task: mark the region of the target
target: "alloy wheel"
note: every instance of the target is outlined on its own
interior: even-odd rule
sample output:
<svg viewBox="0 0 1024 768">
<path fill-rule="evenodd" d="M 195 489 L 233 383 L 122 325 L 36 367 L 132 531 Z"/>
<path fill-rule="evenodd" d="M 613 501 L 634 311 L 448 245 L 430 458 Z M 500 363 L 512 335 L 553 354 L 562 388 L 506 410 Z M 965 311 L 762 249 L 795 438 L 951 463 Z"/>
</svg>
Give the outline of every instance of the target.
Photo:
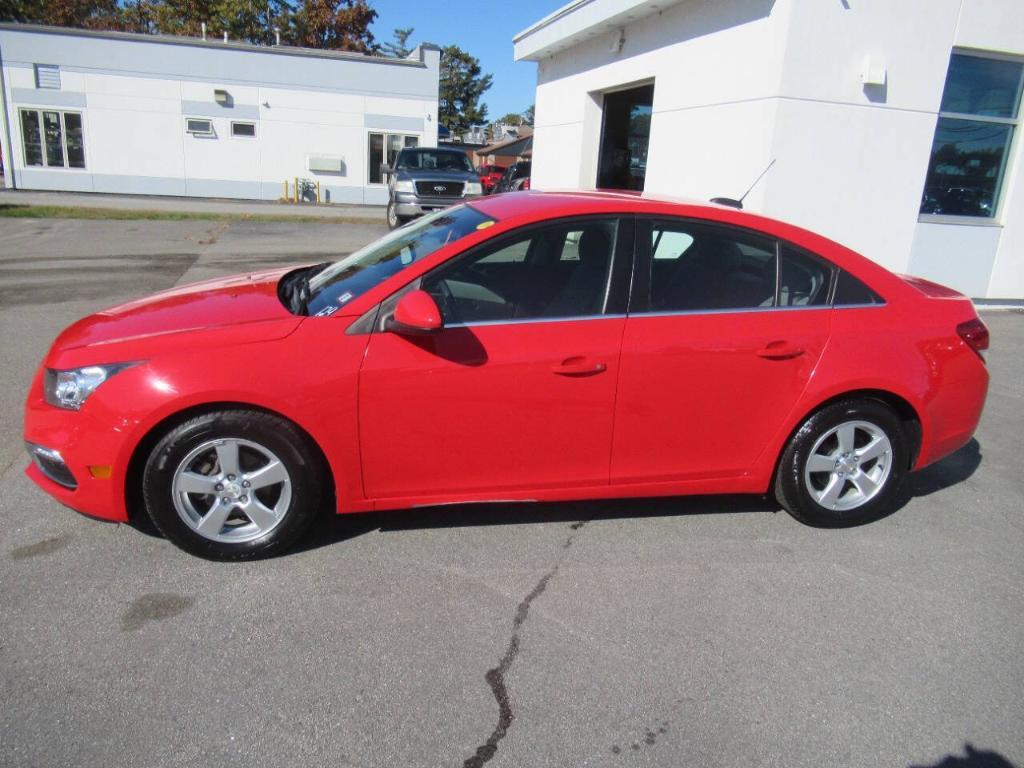
<svg viewBox="0 0 1024 768">
<path fill-rule="evenodd" d="M 869 421 L 855 420 L 841 423 L 825 432 L 814 444 L 805 465 L 804 480 L 807 491 L 818 504 L 830 510 L 841 511 L 853 510 L 869 502 L 882 491 L 891 473 L 893 457 L 893 448 L 889 438 L 881 428 Z"/>
<path fill-rule="evenodd" d="M 188 527 L 208 540 L 224 543 L 241 543 L 265 536 L 280 524 L 288 510 L 292 495 L 292 481 L 285 464 L 271 451 L 258 443 L 238 438 L 222 438 L 204 442 L 188 453 L 175 470 L 172 483 L 172 493 L 175 510 Z"/>
</svg>

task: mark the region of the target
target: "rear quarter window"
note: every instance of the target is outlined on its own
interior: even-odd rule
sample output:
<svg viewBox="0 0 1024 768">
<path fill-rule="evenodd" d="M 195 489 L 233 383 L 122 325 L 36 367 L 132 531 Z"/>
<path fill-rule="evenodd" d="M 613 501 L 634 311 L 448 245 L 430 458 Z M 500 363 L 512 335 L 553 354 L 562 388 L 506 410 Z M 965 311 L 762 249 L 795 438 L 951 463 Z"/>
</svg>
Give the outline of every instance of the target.
<svg viewBox="0 0 1024 768">
<path fill-rule="evenodd" d="M 885 304 L 884 300 L 868 286 L 848 272 L 840 271 L 832 303 L 836 306 L 867 306 Z"/>
</svg>

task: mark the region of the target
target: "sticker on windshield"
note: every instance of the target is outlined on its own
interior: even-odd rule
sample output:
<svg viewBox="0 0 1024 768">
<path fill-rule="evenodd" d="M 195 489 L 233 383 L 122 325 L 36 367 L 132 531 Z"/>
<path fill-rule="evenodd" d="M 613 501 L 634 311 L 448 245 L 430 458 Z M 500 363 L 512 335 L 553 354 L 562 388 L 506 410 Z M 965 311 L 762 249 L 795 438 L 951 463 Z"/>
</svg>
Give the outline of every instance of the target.
<svg viewBox="0 0 1024 768">
<path fill-rule="evenodd" d="M 490 227 L 494 225 L 495 221 L 490 220 L 482 222 L 476 226 L 476 230 L 482 230 Z"/>
<path fill-rule="evenodd" d="M 339 305 L 343 305 L 353 298 L 353 294 L 350 292 L 345 292 L 338 297 L 337 302 Z"/>
<path fill-rule="evenodd" d="M 328 305 L 314 315 L 317 317 L 328 317 L 337 311 L 340 307 Z"/>
</svg>

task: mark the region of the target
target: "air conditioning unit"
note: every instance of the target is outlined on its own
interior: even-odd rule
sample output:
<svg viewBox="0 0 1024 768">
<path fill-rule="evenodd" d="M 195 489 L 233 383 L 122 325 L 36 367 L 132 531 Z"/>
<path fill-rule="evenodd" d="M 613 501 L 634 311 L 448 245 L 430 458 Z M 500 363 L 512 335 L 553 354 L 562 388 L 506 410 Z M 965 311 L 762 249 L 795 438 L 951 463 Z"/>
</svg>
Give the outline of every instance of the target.
<svg viewBox="0 0 1024 768">
<path fill-rule="evenodd" d="M 311 172 L 340 174 L 345 171 L 344 157 L 340 156 L 308 156 L 308 170 Z"/>
</svg>

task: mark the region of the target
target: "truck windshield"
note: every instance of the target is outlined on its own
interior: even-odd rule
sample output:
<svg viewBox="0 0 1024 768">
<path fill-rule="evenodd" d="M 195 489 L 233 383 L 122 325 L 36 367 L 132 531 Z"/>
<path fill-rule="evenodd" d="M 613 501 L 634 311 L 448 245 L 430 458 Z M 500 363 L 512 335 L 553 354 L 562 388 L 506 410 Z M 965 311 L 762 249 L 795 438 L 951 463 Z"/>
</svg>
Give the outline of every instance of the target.
<svg viewBox="0 0 1024 768">
<path fill-rule="evenodd" d="M 396 165 L 396 169 L 403 170 L 418 170 L 423 169 L 473 172 L 473 170 L 467 156 L 463 152 L 441 151 L 426 148 L 419 149 L 404 149 L 399 155 Z"/>
<path fill-rule="evenodd" d="M 322 316 L 330 315 L 349 302 L 415 262 L 494 221 L 470 206 L 461 205 L 432 213 L 396 230 L 341 260 L 333 263 L 309 278 L 303 306 L 306 314 Z"/>
</svg>

